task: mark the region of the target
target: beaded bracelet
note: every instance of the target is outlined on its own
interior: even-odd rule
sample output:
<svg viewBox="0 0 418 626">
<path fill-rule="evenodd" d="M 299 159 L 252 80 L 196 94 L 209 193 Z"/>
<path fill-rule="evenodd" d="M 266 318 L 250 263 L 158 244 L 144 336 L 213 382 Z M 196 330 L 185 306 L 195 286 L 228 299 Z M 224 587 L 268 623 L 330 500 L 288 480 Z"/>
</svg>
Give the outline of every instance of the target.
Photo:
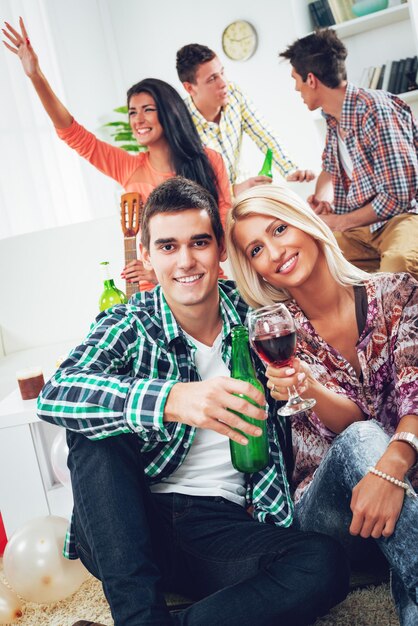
<svg viewBox="0 0 418 626">
<path fill-rule="evenodd" d="M 398 486 L 404 489 L 406 493 L 406 495 L 412 498 L 418 498 L 418 495 L 407 483 L 385 473 L 379 470 L 374 467 L 369 467 L 367 471 L 386 480 L 397 486 Z"/>
</svg>

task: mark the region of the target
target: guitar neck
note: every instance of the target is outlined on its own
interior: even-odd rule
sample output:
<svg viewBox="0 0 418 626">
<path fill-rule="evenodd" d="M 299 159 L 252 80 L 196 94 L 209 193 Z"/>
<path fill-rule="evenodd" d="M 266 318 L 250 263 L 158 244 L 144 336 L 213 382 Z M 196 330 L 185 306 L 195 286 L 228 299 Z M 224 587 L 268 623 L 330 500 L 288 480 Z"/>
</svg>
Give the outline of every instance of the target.
<svg viewBox="0 0 418 626">
<path fill-rule="evenodd" d="M 131 261 L 137 260 L 137 256 L 136 237 L 124 237 L 124 245 L 125 265 Z M 126 281 L 125 284 L 126 285 L 125 289 L 127 297 L 129 298 L 133 295 L 138 292 L 139 288 L 138 283 L 132 283 Z"/>
</svg>

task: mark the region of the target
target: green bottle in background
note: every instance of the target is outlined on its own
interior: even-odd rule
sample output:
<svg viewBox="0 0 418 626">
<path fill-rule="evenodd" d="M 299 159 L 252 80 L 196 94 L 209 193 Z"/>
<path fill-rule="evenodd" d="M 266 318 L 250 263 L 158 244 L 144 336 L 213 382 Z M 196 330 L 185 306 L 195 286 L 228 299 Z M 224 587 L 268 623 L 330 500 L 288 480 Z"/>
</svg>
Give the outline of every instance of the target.
<svg viewBox="0 0 418 626">
<path fill-rule="evenodd" d="M 273 155 L 272 151 L 269 147 L 266 152 L 266 154 L 262 168 L 257 175 L 262 176 L 267 176 L 271 178 L 273 178 L 272 167 L 272 161 Z"/>
<path fill-rule="evenodd" d="M 269 448 L 266 421 L 254 419 L 242 414 L 236 413 L 245 421 L 261 428 L 263 433 L 258 437 L 255 437 L 244 434 L 248 441 L 248 445 L 242 445 L 234 441 L 230 440 L 230 446 L 231 458 L 234 468 L 241 472 L 252 473 L 261 469 L 267 466 L 269 459 Z M 231 377 L 237 379 L 247 381 L 264 393 L 263 387 L 257 378 L 253 363 L 251 357 L 249 346 L 249 336 L 247 328 L 243 326 L 235 326 L 232 330 Z M 255 403 L 247 397 L 243 396 L 253 404 Z"/>
<path fill-rule="evenodd" d="M 127 299 L 125 294 L 115 286 L 114 281 L 110 276 L 110 272 L 109 269 L 110 265 L 108 261 L 100 263 L 103 271 L 104 289 L 100 297 L 99 305 L 100 312 L 108 308 L 117 304 L 123 304 L 127 302 Z"/>
</svg>

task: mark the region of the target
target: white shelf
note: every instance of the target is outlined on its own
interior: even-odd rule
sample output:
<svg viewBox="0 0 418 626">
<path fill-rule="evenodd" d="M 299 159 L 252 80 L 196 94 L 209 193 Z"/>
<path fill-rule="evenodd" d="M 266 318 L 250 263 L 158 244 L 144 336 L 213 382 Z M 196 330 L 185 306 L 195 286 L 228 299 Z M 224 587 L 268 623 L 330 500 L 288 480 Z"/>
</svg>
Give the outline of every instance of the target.
<svg viewBox="0 0 418 626">
<path fill-rule="evenodd" d="M 404 92 L 406 93 L 397 94 L 398 97 L 403 100 L 408 104 L 414 102 L 418 101 L 418 90 L 413 90 L 415 91 Z"/>
<path fill-rule="evenodd" d="M 345 38 L 374 29 L 409 19 L 409 9 L 408 4 L 404 4 L 396 6 L 361 17 L 355 18 L 351 20 L 334 25 L 332 27 L 338 34 L 341 38 Z"/>
</svg>

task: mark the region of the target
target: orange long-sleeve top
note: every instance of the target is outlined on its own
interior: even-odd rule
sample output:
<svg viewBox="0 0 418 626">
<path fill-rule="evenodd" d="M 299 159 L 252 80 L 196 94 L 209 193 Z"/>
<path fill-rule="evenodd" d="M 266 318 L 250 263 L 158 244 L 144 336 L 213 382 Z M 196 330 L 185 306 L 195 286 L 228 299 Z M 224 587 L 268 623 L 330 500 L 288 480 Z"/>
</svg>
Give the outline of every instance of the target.
<svg viewBox="0 0 418 626">
<path fill-rule="evenodd" d="M 95 135 L 74 120 L 66 129 L 56 129 L 58 136 L 68 145 L 100 171 L 115 180 L 128 192 L 136 192 L 140 193 L 144 202 L 155 187 L 169 178 L 176 176 L 175 172 L 163 172 L 156 170 L 150 165 L 148 152 L 143 152 L 133 155 L 122 149 L 100 140 Z M 224 227 L 227 213 L 231 206 L 230 186 L 226 169 L 221 155 L 212 149 L 204 147 L 206 153 L 215 173 L 218 191 L 218 203 L 221 220 Z M 154 284 L 143 281 L 139 284 L 141 290 L 153 289 Z"/>
</svg>

